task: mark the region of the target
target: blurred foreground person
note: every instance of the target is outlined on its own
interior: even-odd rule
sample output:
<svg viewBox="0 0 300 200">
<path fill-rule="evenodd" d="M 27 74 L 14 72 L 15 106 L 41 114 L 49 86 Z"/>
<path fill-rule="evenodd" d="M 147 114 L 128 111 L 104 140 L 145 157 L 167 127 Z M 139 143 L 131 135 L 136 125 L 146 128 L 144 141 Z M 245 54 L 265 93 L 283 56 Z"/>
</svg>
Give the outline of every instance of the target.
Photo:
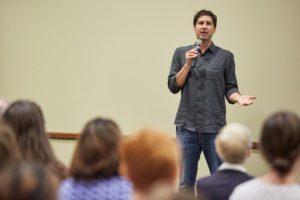
<svg viewBox="0 0 300 200">
<path fill-rule="evenodd" d="M 116 123 L 108 119 L 97 118 L 88 122 L 85 126 L 80 136 L 80 138 L 77 144 L 70 168 L 70 177 L 63 181 L 58 192 L 58 200 L 91 200 L 95 199 L 112 200 L 129 200 L 132 196 L 132 185 L 130 182 L 119 176 L 118 170 L 119 164 L 118 147 L 121 137 L 121 133 Z"/>
<path fill-rule="evenodd" d="M 0 120 L 0 171 L 7 165 L 12 164 L 17 162 L 21 159 L 19 149 L 16 142 L 15 136 L 11 128 L 7 126 Z"/>
<path fill-rule="evenodd" d="M 179 164 L 178 160 L 179 156 L 179 149 L 175 138 L 172 138 L 166 134 L 155 131 L 155 130 L 146 129 L 140 131 L 136 134 L 129 136 L 122 141 L 120 149 L 121 157 L 121 173 L 128 177 L 134 185 L 135 194 L 134 195 L 134 199 L 147 199 L 152 190 L 157 184 L 164 185 L 171 188 L 175 188 L 179 172 Z"/>
<path fill-rule="evenodd" d="M 260 138 L 261 151 L 270 168 L 265 175 L 244 183 L 236 187 L 229 200 L 251 200 L 255 199 L 264 200 L 300 200 L 300 186 L 296 179 L 298 173 L 300 169 L 300 118 L 296 114 L 288 112 L 280 112 L 274 114 L 267 118 L 263 125 Z"/>
<path fill-rule="evenodd" d="M 41 108 L 35 103 L 31 101 L 21 100 L 13 103 L 8 107 L 3 115 L 3 121 L 9 125 L 13 130 L 16 136 L 17 143 L 20 150 L 21 155 L 24 160 L 31 163 L 36 163 L 41 165 L 45 167 L 59 179 L 60 181 L 64 179 L 66 175 L 66 168 L 55 156 L 49 141 L 48 136 L 45 129 L 45 122 Z"/>
<path fill-rule="evenodd" d="M 1 98 L 0 99 L 0 116 L 1 116 L 9 105 L 9 104 L 5 99 Z"/>
<path fill-rule="evenodd" d="M 203 178 L 199 179 L 196 184 L 197 193 L 197 197 L 200 198 L 201 197 L 206 200 L 228 200 L 230 195 L 236 186 L 253 178 L 247 174 L 246 169 L 243 165 L 246 160 L 249 156 L 251 151 L 252 143 L 250 131 L 244 126 L 240 124 L 234 123 L 228 125 L 221 129 L 215 140 L 217 153 L 223 162 L 218 171 L 210 176 Z"/>
<path fill-rule="evenodd" d="M 8 166 L 4 169 L 0 175 L 0 200 L 56 200 L 56 191 L 58 183 L 57 179 L 43 166 L 38 164 L 21 163 Z"/>
</svg>

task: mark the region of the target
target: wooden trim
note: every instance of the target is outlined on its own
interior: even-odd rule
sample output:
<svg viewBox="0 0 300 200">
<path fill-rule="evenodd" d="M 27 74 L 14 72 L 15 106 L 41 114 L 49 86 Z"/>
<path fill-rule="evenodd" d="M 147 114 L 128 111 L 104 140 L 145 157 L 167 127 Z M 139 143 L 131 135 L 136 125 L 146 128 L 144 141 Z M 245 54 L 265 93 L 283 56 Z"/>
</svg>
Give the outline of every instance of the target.
<svg viewBox="0 0 300 200">
<path fill-rule="evenodd" d="M 252 142 L 252 149 L 255 150 L 259 150 L 260 148 L 260 144 L 257 142 Z"/>
<path fill-rule="evenodd" d="M 48 132 L 48 133 L 50 139 L 54 139 L 71 140 L 75 140 L 79 139 L 80 135 L 79 133 L 75 133 L 59 132 Z M 252 145 L 252 149 L 254 150 L 258 150 L 260 149 L 259 144 L 258 142 L 253 142 Z"/>
<path fill-rule="evenodd" d="M 56 139 L 71 140 L 75 140 L 79 139 L 80 135 L 81 134 L 75 133 L 59 132 L 48 132 L 49 138 L 52 139 Z"/>
</svg>

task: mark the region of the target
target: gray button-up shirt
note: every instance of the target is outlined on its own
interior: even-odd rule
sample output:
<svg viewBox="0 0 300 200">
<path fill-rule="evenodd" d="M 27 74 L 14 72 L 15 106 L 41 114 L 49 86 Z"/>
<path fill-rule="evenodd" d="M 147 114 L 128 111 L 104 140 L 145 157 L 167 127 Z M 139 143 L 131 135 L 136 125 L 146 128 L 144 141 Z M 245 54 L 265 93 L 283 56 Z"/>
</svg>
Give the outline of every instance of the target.
<svg viewBox="0 0 300 200">
<path fill-rule="evenodd" d="M 169 90 L 173 93 L 177 93 L 181 90 L 181 98 L 175 121 L 176 126 L 181 126 L 189 130 L 193 131 L 211 133 L 217 133 L 226 123 L 226 110 L 224 96 L 230 104 L 229 96 L 235 92 L 238 92 L 237 79 L 236 81 L 234 55 L 229 51 L 216 46 L 212 43 L 206 52 L 195 59 L 187 77 L 183 87 L 179 87 L 176 83 L 176 75 L 184 65 L 186 61 L 185 53 L 195 47 L 192 45 L 177 48 L 173 56 L 170 72 L 168 78 L 168 84 Z"/>
</svg>

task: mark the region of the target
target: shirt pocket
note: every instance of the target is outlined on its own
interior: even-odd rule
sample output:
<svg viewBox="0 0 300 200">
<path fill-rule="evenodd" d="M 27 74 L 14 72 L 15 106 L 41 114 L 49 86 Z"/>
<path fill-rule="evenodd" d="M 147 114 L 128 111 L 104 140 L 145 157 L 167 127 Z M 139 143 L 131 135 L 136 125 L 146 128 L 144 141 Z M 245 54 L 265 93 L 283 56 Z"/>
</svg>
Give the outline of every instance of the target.
<svg viewBox="0 0 300 200">
<path fill-rule="evenodd" d="M 210 80 L 220 80 L 218 79 L 222 78 L 222 74 L 223 74 L 221 67 L 217 65 L 207 65 L 206 67 L 205 65 L 207 79 Z"/>
</svg>

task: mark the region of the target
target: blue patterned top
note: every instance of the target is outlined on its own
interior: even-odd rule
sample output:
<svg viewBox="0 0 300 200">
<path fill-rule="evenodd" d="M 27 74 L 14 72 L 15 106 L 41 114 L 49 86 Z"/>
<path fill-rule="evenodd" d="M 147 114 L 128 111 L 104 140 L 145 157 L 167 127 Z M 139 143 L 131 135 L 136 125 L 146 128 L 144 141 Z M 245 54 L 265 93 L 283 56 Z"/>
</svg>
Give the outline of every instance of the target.
<svg viewBox="0 0 300 200">
<path fill-rule="evenodd" d="M 91 181 L 87 181 L 83 180 L 77 181 L 72 178 L 68 178 L 62 182 L 59 188 L 58 193 L 58 200 L 116 200 L 129 200 L 132 198 L 133 188 L 132 184 L 128 181 L 121 177 L 116 176 L 106 179 L 100 179 Z"/>
</svg>

